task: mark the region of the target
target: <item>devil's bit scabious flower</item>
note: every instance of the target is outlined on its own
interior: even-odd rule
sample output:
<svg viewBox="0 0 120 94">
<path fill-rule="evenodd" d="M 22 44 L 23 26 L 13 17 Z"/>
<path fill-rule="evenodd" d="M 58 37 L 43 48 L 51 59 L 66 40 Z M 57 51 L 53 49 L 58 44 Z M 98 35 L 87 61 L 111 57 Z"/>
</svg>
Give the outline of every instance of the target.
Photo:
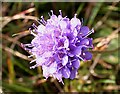
<svg viewBox="0 0 120 94">
<path fill-rule="evenodd" d="M 59 12 L 60 12 L 60 16 L 59 14 L 58 17 L 52 13 L 54 12 L 51 10 L 52 15 L 50 15 L 50 20 L 49 18 L 46 22 L 43 17 L 44 16 L 41 16 L 41 20 L 38 21 L 39 25 L 37 27 L 34 23 L 32 26 L 34 29 L 32 30 L 30 29 L 32 35 L 36 36 L 35 37 L 31 42 L 30 44 L 23 44 L 24 49 L 29 51 L 29 52 L 33 54 L 30 56 L 35 56 L 36 59 L 30 62 L 31 63 L 36 61 L 36 64 L 29 68 L 34 68 L 42 65 L 43 75 L 46 79 L 50 76 L 54 76 L 53 77 L 58 79 L 59 81 L 63 83 L 62 78 L 62 77 L 67 78 L 74 79 L 77 73 L 77 71 L 80 65 L 80 60 L 86 61 L 87 60 L 91 60 L 92 58 L 92 54 L 86 50 L 93 47 L 92 40 L 92 38 L 87 38 L 88 36 L 89 35 L 95 31 L 93 30 L 94 29 L 90 30 L 89 29 L 87 26 L 83 26 L 81 25 L 81 21 L 77 18 L 76 17 L 76 13 L 72 19 L 70 19 L 66 17 L 62 17 L 61 9 Z"/>
</svg>

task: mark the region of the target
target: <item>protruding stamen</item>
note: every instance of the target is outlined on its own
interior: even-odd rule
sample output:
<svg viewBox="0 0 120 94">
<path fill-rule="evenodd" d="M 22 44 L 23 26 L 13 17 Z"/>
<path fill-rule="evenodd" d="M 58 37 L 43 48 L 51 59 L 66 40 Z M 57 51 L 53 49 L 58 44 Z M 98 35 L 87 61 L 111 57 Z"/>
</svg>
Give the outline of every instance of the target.
<svg viewBox="0 0 120 94">
<path fill-rule="evenodd" d="M 44 19 L 42 15 L 41 18 L 42 19 Z"/>
<path fill-rule="evenodd" d="M 79 33 L 81 26 L 81 25 L 77 25 L 76 28 Z"/>
<path fill-rule="evenodd" d="M 31 49 L 26 47 L 26 44 L 21 43 L 21 47 L 28 51 L 31 51 Z"/>
<path fill-rule="evenodd" d="M 37 26 L 33 23 L 32 25 L 34 29 L 37 29 Z"/>
<path fill-rule="evenodd" d="M 67 16 L 63 17 L 66 18 L 67 18 Z"/>
<path fill-rule="evenodd" d="M 35 59 L 31 61 L 30 64 L 36 61 L 36 59 Z"/>
<path fill-rule="evenodd" d="M 86 61 L 81 57 L 79 56 L 77 57 L 83 61 Z"/>
<path fill-rule="evenodd" d="M 35 65 L 33 66 L 31 66 L 30 69 L 33 69 L 38 66 Z"/>
<path fill-rule="evenodd" d="M 24 46 L 33 47 L 33 45 L 31 44 L 24 44 Z"/>
<path fill-rule="evenodd" d="M 52 15 L 54 15 L 53 12 L 53 10 L 51 10 Z"/>
<path fill-rule="evenodd" d="M 51 17 L 50 13 L 48 13 L 49 17 Z"/>
<path fill-rule="evenodd" d="M 77 14 L 74 14 L 74 18 L 76 18 Z"/>
<path fill-rule="evenodd" d="M 32 51 L 30 50 L 32 49 L 28 48 L 25 47 L 24 49 L 30 52 Z"/>
<path fill-rule="evenodd" d="M 59 10 L 60 15 L 62 16 L 62 12 L 63 11 Z"/>
<path fill-rule="evenodd" d="M 83 23 L 84 21 L 82 17 L 81 22 L 81 26 L 83 26 Z"/>
<path fill-rule="evenodd" d="M 21 42 L 21 47 L 24 48 L 25 48 L 24 44 L 22 43 Z"/>
<path fill-rule="evenodd" d="M 32 32 L 32 29 L 30 32 L 33 36 L 38 36 L 36 34 Z"/>
<path fill-rule="evenodd" d="M 41 25 L 40 21 L 38 21 L 41 19 L 35 20 Z"/>
<path fill-rule="evenodd" d="M 41 16 L 41 20 L 39 20 L 43 23 L 42 24 L 46 25 L 46 21 L 44 20 L 43 16 Z"/>
<path fill-rule="evenodd" d="M 94 33 L 94 29 L 92 28 L 87 35 L 86 35 L 82 38 L 85 38 L 91 34 Z"/>
<path fill-rule="evenodd" d="M 30 58 L 34 56 L 35 55 L 32 55 L 28 56 L 28 58 Z"/>
<path fill-rule="evenodd" d="M 29 27 L 29 31 L 32 31 L 31 27 L 30 29 Z"/>
<path fill-rule="evenodd" d="M 38 19 L 37 21 L 40 25 L 42 25 L 40 24 L 44 25 L 46 24 L 42 21 L 44 20 Z"/>
<path fill-rule="evenodd" d="M 17 34 L 13 34 L 12 37 L 16 36 L 20 33 L 15 33 Z"/>
<path fill-rule="evenodd" d="M 62 69 L 64 66 L 61 66 L 58 70 Z"/>
</svg>

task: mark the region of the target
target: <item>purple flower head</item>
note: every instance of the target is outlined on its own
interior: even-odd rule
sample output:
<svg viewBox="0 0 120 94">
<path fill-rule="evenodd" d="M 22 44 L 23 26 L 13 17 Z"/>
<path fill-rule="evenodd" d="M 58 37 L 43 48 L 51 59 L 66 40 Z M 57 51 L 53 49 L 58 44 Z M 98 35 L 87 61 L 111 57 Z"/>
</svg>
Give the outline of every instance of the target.
<svg viewBox="0 0 120 94">
<path fill-rule="evenodd" d="M 31 63 L 36 61 L 36 63 L 35 65 L 30 67 L 30 68 L 34 68 L 42 65 L 43 75 L 46 79 L 50 76 L 54 76 L 53 77 L 58 79 L 59 81 L 63 83 L 62 79 L 63 77 L 66 78 L 74 79 L 77 73 L 77 71 L 80 65 L 80 60 L 86 61 L 87 60 L 91 60 L 92 58 L 92 54 L 86 50 L 93 47 L 92 40 L 92 38 L 88 38 L 88 34 L 89 35 L 95 31 L 93 30 L 94 29 L 90 30 L 89 29 L 87 26 L 83 26 L 81 25 L 81 21 L 76 17 L 76 13 L 72 19 L 70 19 L 66 17 L 62 17 L 62 13 L 60 9 L 60 15 L 57 16 L 53 14 L 53 11 L 51 11 L 52 15 L 50 15 L 50 20 L 49 18 L 46 22 L 43 17 L 44 16 L 41 16 L 41 20 L 38 21 L 39 25 L 37 27 L 34 23 L 32 26 L 34 29 L 32 30 L 30 29 L 32 35 L 34 35 L 34 39 L 32 40 L 30 44 L 23 44 L 24 48 L 30 52 L 30 54 L 31 52 L 33 57 L 34 55 L 36 59 L 30 62 Z"/>
</svg>

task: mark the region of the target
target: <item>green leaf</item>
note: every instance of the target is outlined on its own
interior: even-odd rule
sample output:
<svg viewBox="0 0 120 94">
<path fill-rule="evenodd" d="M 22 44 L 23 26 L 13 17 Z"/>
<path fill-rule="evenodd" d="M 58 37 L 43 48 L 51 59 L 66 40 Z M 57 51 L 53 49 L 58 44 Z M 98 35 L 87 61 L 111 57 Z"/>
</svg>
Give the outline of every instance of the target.
<svg viewBox="0 0 120 94">
<path fill-rule="evenodd" d="M 115 84 L 115 81 L 110 79 L 103 79 L 101 80 L 96 81 L 99 83 L 104 83 Z"/>
<path fill-rule="evenodd" d="M 10 84 L 3 82 L 2 85 L 3 85 L 3 89 L 5 89 L 5 91 L 9 91 L 8 90 L 13 92 L 17 91 L 15 92 L 32 92 L 32 89 L 28 88 L 30 87 L 26 87 L 21 85 L 14 84 Z"/>
<path fill-rule="evenodd" d="M 104 3 L 100 2 L 97 2 L 95 7 L 93 9 L 89 19 L 88 24 L 90 26 L 93 24 L 94 20 L 98 13 L 102 4 Z"/>
<path fill-rule="evenodd" d="M 77 12 L 77 17 L 79 15 L 82 10 L 84 5 L 85 5 L 85 3 L 81 3 L 83 4 L 80 4 L 78 8 L 76 14 Z"/>
</svg>

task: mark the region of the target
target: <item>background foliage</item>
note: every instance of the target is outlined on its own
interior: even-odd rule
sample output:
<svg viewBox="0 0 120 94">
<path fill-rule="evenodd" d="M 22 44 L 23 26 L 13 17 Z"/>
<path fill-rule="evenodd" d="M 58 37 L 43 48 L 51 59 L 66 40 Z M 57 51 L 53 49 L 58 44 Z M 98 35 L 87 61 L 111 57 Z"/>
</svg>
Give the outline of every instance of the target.
<svg viewBox="0 0 120 94">
<path fill-rule="evenodd" d="M 33 2 L 35 3 L 27 2 L 21 2 L 11 3 L 3 2 L 2 5 L 2 18 L 0 19 L 2 23 L 2 33 L 0 33 L 0 38 L 2 39 L 2 43 L 0 45 L 0 51 L 2 54 L 2 88 L 4 92 L 8 92 L 8 94 L 12 92 L 49 92 L 58 92 L 56 93 L 63 92 L 99 92 L 97 91 L 104 92 L 109 92 L 107 91 L 115 92 L 119 92 L 120 88 L 120 64 L 118 53 L 120 46 L 118 43 L 118 39 L 120 28 L 120 17 L 119 19 L 120 13 L 120 3 L 118 2 L 111 2 L 107 3 L 103 2 L 98 3 L 92 2 L 93 3 L 88 2 L 84 3 L 85 2 L 79 3 L 81 2 L 60 2 L 62 3 L 54 2 Z M 26 57 L 30 54 L 29 53 L 22 49 L 20 45 L 21 41 L 23 43 L 27 43 L 31 41 L 33 37 L 34 36 L 30 35 L 28 29 L 34 21 L 37 24 L 35 20 L 36 19 L 43 15 L 45 19 L 49 18 L 48 13 L 50 10 L 54 10 L 54 14 L 59 14 L 58 10 L 62 10 L 63 15 L 66 16 L 66 15 L 70 18 L 74 17 L 74 13 L 75 13 L 79 14 L 77 15 L 79 19 L 84 22 L 83 24 L 95 29 L 95 33 L 89 36 L 94 38 L 93 39 L 94 47 L 91 52 L 93 53 L 93 59 L 90 61 L 85 62 L 81 61 L 81 65 L 79 69 L 77 77 L 74 80 L 64 79 L 64 85 L 63 85 L 56 80 L 52 78 L 47 79 L 49 80 L 44 80 L 44 77 L 42 75 L 42 71 L 40 67 L 35 69 L 30 70 L 29 68 L 32 64 L 29 64 L 30 60 L 31 59 Z"/>
</svg>

